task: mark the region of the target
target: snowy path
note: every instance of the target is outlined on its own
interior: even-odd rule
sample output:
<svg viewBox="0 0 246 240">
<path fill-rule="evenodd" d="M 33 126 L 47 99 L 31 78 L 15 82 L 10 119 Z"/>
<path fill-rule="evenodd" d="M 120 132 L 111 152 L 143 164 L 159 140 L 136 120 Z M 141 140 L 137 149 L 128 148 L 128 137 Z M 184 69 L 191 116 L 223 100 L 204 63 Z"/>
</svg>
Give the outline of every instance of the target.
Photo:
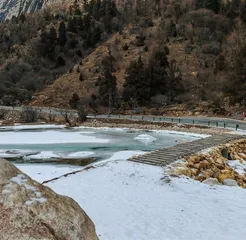
<svg viewBox="0 0 246 240">
<path fill-rule="evenodd" d="M 124 161 L 114 161 L 106 163 L 93 169 L 72 175 L 47 184 L 51 188 L 58 193 L 69 196 L 76 200 L 92 219 L 95 223 L 98 235 L 101 240 L 209 240 L 240 240 L 245 239 L 246 231 L 246 209 L 245 204 L 246 194 L 246 190 L 236 187 L 232 188 L 224 186 L 212 187 L 190 179 L 182 178 L 172 178 L 170 183 L 166 183 L 162 180 L 160 180 L 163 176 L 163 168 L 151 166 L 122 160 Z M 40 181 L 46 180 L 30 169 L 26 172 L 32 177 Z M 45 178 L 53 170 L 45 168 Z M 25 172 L 25 166 L 21 169 Z M 38 172 L 42 172 L 41 168 Z"/>
</svg>

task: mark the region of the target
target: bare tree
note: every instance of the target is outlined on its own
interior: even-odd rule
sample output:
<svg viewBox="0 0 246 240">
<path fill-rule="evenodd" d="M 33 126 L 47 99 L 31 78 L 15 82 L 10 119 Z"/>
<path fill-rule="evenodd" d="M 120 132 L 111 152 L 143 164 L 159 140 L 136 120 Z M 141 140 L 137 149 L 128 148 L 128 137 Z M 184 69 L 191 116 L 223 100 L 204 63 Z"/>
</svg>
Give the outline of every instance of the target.
<svg viewBox="0 0 246 240">
<path fill-rule="evenodd" d="M 87 115 L 88 115 L 83 105 L 80 105 L 78 108 L 77 112 L 78 116 L 78 121 L 81 122 L 85 122 L 87 119 Z"/>
<path fill-rule="evenodd" d="M 0 109 L 0 119 L 4 119 L 7 112 L 8 111 L 4 109 Z"/>
<path fill-rule="evenodd" d="M 71 119 L 73 118 L 73 112 L 67 109 L 62 109 L 61 108 L 60 113 L 64 119 L 67 124 L 71 127 L 72 125 Z"/>
<path fill-rule="evenodd" d="M 36 122 L 38 119 L 38 115 L 37 110 L 33 109 L 35 108 L 29 107 L 25 107 L 20 114 L 20 118 L 21 120 L 26 122 L 27 123 Z"/>
</svg>

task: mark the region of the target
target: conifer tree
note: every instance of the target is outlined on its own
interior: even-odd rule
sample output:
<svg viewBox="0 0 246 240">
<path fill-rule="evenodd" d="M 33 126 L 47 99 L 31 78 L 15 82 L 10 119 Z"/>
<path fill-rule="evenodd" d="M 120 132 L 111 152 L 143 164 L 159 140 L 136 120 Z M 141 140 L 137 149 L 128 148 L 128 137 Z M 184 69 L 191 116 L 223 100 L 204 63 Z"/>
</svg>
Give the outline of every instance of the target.
<svg viewBox="0 0 246 240">
<path fill-rule="evenodd" d="M 67 39 L 66 34 L 66 27 L 64 22 L 62 22 L 64 21 L 60 22 L 59 27 L 58 33 L 59 32 L 58 38 L 58 42 L 60 45 L 64 45 L 65 44 Z"/>
</svg>

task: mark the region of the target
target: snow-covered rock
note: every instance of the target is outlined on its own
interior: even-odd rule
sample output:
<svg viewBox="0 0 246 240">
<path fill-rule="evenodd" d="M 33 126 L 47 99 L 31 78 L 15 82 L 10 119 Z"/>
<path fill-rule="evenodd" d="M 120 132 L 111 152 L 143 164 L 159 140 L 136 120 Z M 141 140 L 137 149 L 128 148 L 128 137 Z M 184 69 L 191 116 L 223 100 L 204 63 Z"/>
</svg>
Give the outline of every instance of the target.
<svg viewBox="0 0 246 240">
<path fill-rule="evenodd" d="M 46 7 L 46 6 L 59 3 L 63 0 L 0 0 L 0 20 L 10 19 L 14 16 L 19 16 L 22 14 L 24 14 L 34 12 Z"/>
<path fill-rule="evenodd" d="M 33 180 L 9 162 L 5 160 L 0 160 L 0 230 L 0 240 L 9 240 L 13 239 L 24 240 L 28 239 L 37 240 L 71 239 L 76 240 L 97 240 L 94 224 L 87 215 L 74 200 L 68 197 L 58 195 L 49 188 L 42 185 Z"/>
<path fill-rule="evenodd" d="M 227 186 L 238 186 L 238 184 L 235 180 L 231 179 L 224 179 L 223 184 Z"/>
<path fill-rule="evenodd" d="M 221 183 L 215 178 L 209 178 L 207 179 L 206 179 L 202 182 L 205 184 L 212 186 L 217 185 L 221 185 Z"/>
<path fill-rule="evenodd" d="M 38 10 L 42 8 L 44 0 L 0 0 L 0 20 L 9 19 L 10 19 L 14 16 L 18 16 L 22 14 L 33 12 Z"/>
<path fill-rule="evenodd" d="M 133 139 L 141 142 L 142 142 L 146 144 L 149 143 L 154 142 L 158 139 L 150 135 L 146 134 L 142 134 L 138 136 Z"/>
</svg>

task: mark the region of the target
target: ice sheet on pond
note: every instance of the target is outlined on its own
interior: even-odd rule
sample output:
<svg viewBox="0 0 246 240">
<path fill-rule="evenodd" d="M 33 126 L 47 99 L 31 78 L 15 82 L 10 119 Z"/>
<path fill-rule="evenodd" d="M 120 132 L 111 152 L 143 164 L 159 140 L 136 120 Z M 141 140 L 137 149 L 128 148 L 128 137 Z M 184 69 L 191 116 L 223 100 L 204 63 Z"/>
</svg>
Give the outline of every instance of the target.
<svg viewBox="0 0 246 240">
<path fill-rule="evenodd" d="M 72 132 L 66 131 L 54 131 L 48 130 L 50 131 L 30 132 L 31 131 L 25 132 L 0 132 L 0 143 L 1 145 L 14 144 L 18 145 L 19 144 L 50 144 L 71 143 L 108 143 L 110 139 L 106 139 L 98 138 L 94 136 L 89 136 L 82 132 L 77 131 L 70 131 Z"/>
<path fill-rule="evenodd" d="M 46 129 L 62 129 L 66 127 L 66 125 L 47 124 L 43 124 L 35 125 L 36 124 L 30 125 L 25 125 L 17 124 L 13 126 L 2 126 L 1 125 L 0 130 L 29 130 Z"/>
<path fill-rule="evenodd" d="M 77 128 L 63 129 L 45 129 L 18 131 L 0 131 L 0 156 L 13 160 L 16 157 L 20 163 L 21 161 L 21 156 L 26 162 L 38 160 L 37 162 L 45 161 L 50 159 L 53 163 L 62 159 L 86 159 L 96 161 L 114 158 L 114 154 L 127 151 L 132 152 L 138 151 L 147 152 L 158 149 L 169 147 L 177 144 L 198 139 L 202 136 L 195 136 L 185 133 L 171 132 L 160 130 L 156 131 L 152 130 L 128 129 L 124 128 L 113 129 L 107 128 L 99 128 L 75 127 Z M 29 153 L 26 154 L 20 151 L 26 151 Z M 79 162 L 73 161 L 75 162 L 70 164 L 76 164 Z M 58 162 L 61 164 L 62 160 Z"/>
</svg>

